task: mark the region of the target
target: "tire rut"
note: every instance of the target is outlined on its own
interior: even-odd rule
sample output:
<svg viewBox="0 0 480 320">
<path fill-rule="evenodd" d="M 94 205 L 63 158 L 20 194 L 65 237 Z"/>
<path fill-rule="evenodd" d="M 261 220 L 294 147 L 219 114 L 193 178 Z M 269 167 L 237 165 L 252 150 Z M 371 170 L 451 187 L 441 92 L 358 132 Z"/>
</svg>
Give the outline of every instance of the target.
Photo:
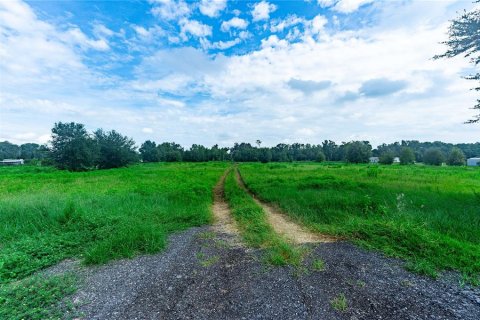
<svg viewBox="0 0 480 320">
<path fill-rule="evenodd" d="M 338 239 L 332 236 L 314 233 L 306 229 L 302 226 L 294 222 L 287 216 L 271 205 L 259 200 L 247 187 L 238 169 L 236 167 L 235 173 L 238 184 L 247 192 L 248 192 L 256 203 L 264 209 L 269 223 L 277 233 L 282 235 L 293 243 L 301 244 L 308 243 L 326 243 L 338 241 Z"/>
</svg>

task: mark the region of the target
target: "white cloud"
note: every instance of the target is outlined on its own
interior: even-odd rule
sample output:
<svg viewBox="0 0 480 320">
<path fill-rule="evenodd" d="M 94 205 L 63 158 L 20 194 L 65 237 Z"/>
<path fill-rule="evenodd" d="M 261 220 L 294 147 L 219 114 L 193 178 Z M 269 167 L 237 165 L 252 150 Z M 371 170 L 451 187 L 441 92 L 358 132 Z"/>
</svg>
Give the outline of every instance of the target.
<svg viewBox="0 0 480 320">
<path fill-rule="evenodd" d="M 228 49 L 240 43 L 241 41 L 241 39 L 239 38 L 235 38 L 237 39 L 226 41 L 221 41 L 215 42 L 210 44 L 209 48 L 214 49 L 218 49 L 223 50 Z"/>
<path fill-rule="evenodd" d="M 345 13 L 351 13 L 359 9 L 361 6 L 374 2 L 374 0 L 317 0 L 318 4 L 322 7 L 333 7 L 332 9 L 338 12 Z"/>
<path fill-rule="evenodd" d="M 386 6 L 372 26 L 350 31 L 325 31 L 325 19 L 321 16 L 305 22 L 306 31 L 299 25 L 293 25 L 288 33 L 298 41 L 291 42 L 276 35 L 267 38 L 257 50 L 231 56 L 220 54 L 210 55 L 202 50 L 184 47 L 159 50 L 143 56 L 133 75 L 134 79 L 113 79 L 88 67 L 84 62 L 91 48 L 85 51 L 77 41 L 63 39 L 67 32 L 39 19 L 28 5 L 20 2 L 0 2 L 0 114 L 0 140 L 6 139 L 16 143 L 47 140 L 54 121 L 77 121 L 86 124 L 90 130 L 98 128 L 115 129 L 135 139 L 138 144 L 147 139 L 161 141 L 175 141 L 184 145 L 195 143 L 229 145 L 239 141 L 253 141 L 261 137 L 265 144 L 300 142 L 318 143 L 324 139 L 343 141 L 351 139 L 368 139 L 374 144 L 402 139 L 441 140 L 456 142 L 478 140 L 478 127 L 461 124 L 474 113 L 469 108 L 475 101 L 476 93 L 469 90 L 473 83 L 461 78 L 469 66 L 468 59 L 461 58 L 435 62 L 430 57 L 446 49 L 438 43 L 445 39 L 446 21 L 457 14 L 445 3 L 404 2 Z M 212 30 L 180 18 L 184 26 L 184 35 L 198 37 L 205 43 L 218 48 L 229 46 L 231 41 L 206 40 Z M 139 37 L 150 30 L 140 26 L 136 31 Z M 390 88 L 380 88 L 384 83 L 390 84 Z M 95 38 L 87 40 L 100 40 L 100 32 Z M 249 31 L 242 31 L 247 38 Z"/>
<path fill-rule="evenodd" d="M 212 27 L 195 20 L 190 20 L 183 18 L 185 19 L 180 20 L 179 22 L 181 33 L 180 31 L 180 35 L 185 41 L 188 37 L 188 34 L 192 35 L 198 38 L 201 38 L 209 36 L 212 34 Z"/>
<path fill-rule="evenodd" d="M 271 22 L 270 31 L 273 32 L 281 32 L 288 28 L 298 24 L 302 24 L 305 23 L 305 19 L 299 17 L 293 14 L 288 16 L 284 19 L 279 19 Z"/>
<path fill-rule="evenodd" d="M 221 31 L 226 32 L 228 32 L 231 28 L 242 29 L 246 29 L 248 25 L 248 22 L 245 20 L 237 17 L 233 17 L 233 18 L 227 21 L 223 21 L 221 25 Z"/>
<path fill-rule="evenodd" d="M 152 128 L 144 127 L 146 128 L 142 128 L 142 132 L 144 133 L 148 133 L 150 134 L 154 132 Z"/>
<path fill-rule="evenodd" d="M 227 0 L 201 0 L 199 7 L 200 12 L 205 15 L 211 17 L 215 17 L 219 16 L 220 12 L 224 10 L 226 8 L 227 4 Z"/>
<path fill-rule="evenodd" d="M 151 10 L 152 14 L 156 17 L 160 19 L 169 21 L 178 19 L 190 15 L 191 10 L 187 3 L 183 0 L 150 0 L 148 1 L 154 5 Z"/>
<path fill-rule="evenodd" d="M 268 2 L 264 0 L 255 4 L 251 13 L 253 17 L 253 21 L 255 21 L 268 20 L 270 17 L 270 13 L 276 11 L 277 7 L 276 5 L 268 3 Z"/>
</svg>

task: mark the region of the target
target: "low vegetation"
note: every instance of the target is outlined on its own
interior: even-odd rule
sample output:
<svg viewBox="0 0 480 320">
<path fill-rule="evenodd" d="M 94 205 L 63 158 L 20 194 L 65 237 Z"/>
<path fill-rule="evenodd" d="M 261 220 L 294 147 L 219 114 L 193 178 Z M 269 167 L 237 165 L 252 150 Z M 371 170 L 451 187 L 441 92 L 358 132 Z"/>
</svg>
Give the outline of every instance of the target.
<svg viewBox="0 0 480 320">
<path fill-rule="evenodd" d="M 296 247 L 289 243 L 275 232 L 268 222 L 264 211 L 251 197 L 246 190 L 242 189 L 236 181 L 235 172 L 231 171 L 226 178 L 225 183 L 225 196 L 236 222 L 237 221 L 243 237 L 247 245 L 258 248 L 263 248 L 267 249 L 266 258 L 267 262 L 274 265 L 290 265 L 299 266 L 301 262 L 303 253 L 301 249 Z"/>
<path fill-rule="evenodd" d="M 79 259 L 86 264 L 104 263 L 112 259 L 133 257 L 138 254 L 157 252 L 165 247 L 168 234 L 180 230 L 209 223 L 211 219 L 212 188 L 228 164 L 222 163 L 196 164 L 161 164 L 138 165 L 127 168 L 74 173 L 47 167 L 4 167 L 0 168 L 0 238 L 0 282 L 2 297 L 11 296 L 20 289 L 13 285 L 14 281 L 24 279 L 37 271 L 69 258 Z M 24 290 L 35 292 L 36 282 L 26 282 Z"/>
<path fill-rule="evenodd" d="M 480 219 L 478 212 L 480 201 L 480 171 L 475 168 L 469 168 L 414 166 L 378 166 L 337 164 L 296 163 L 292 164 L 244 164 L 240 166 L 243 178 L 250 189 L 263 200 L 277 205 L 291 217 L 317 231 L 351 239 L 369 248 L 381 250 L 389 255 L 406 259 L 408 268 L 414 271 L 434 276 L 441 270 L 453 269 L 462 272 L 474 283 L 479 281 L 480 269 Z"/>
</svg>

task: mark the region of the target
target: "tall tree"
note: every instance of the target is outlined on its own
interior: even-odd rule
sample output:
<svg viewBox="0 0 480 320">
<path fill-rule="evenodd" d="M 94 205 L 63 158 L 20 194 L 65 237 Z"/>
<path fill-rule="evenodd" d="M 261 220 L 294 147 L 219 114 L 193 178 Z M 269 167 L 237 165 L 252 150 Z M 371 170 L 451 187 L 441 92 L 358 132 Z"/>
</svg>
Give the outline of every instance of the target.
<svg viewBox="0 0 480 320">
<path fill-rule="evenodd" d="M 94 132 L 94 136 L 98 152 L 95 163 L 101 169 L 117 168 L 126 166 L 138 160 L 135 149 L 135 142 L 131 139 L 122 135 L 114 130 L 105 133 L 101 128 Z"/>
<path fill-rule="evenodd" d="M 158 162 L 159 158 L 158 151 L 156 147 L 156 143 L 149 140 L 146 140 L 141 146 L 139 150 L 140 153 L 142 158 L 143 162 Z"/>
<path fill-rule="evenodd" d="M 442 42 L 448 46 L 448 50 L 443 54 L 435 56 L 434 59 L 445 58 L 449 58 L 461 55 L 470 58 L 471 63 L 476 67 L 480 64 L 480 9 L 475 9 L 468 12 L 466 11 L 451 22 L 448 33 L 448 41 Z M 467 79 L 479 81 L 480 79 L 480 73 L 478 72 L 467 77 Z M 480 122 L 480 113 L 472 119 L 466 122 L 469 123 L 475 123 Z M 480 99 L 477 99 L 477 104 L 472 108 L 480 111 Z M 473 89 L 480 91 L 480 86 L 478 86 Z"/>
<path fill-rule="evenodd" d="M 92 138 L 88 134 L 83 124 L 73 122 L 67 123 L 58 122 L 53 125 L 52 132 L 52 144 L 51 153 L 52 159 L 56 167 L 73 171 L 83 171 L 91 168 L 94 164 L 95 146 Z"/>
<path fill-rule="evenodd" d="M 351 163 L 368 163 L 370 157 L 372 153 L 372 148 L 368 141 L 353 141 L 346 144 L 346 160 Z"/>
</svg>

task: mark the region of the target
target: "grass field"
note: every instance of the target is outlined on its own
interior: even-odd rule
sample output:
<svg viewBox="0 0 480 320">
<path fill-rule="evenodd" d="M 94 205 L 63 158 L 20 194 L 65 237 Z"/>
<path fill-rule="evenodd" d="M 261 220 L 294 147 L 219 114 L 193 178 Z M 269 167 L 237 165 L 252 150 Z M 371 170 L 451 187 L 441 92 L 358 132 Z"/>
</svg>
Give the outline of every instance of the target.
<svg viewBox="0 0 480 320">
<path fill-rule="evenodd" d="M 129 168 L 74 173 L 39 167 L 0 167 L 0 292 L 0 319 L 39 319 L 58 318 L 62 311 L 55 306 L 64 296 L 74 291 L 75 277 L 71 275 L 43 278 L 34 273 L 68 258 L 78 259 L 85 264 L 98 264 L 121 258 L 160 251 L 166 246 L 166 238 L 170 233 L 211 222 L 212 189 L 230 163 L 162 163 L 137 165 Z M 316 231 L 344 237 L 369 248 L 380 250 L 389 255 L 406 259 L 408 267 L 414 271 L 435 276 L 438 271 L 452 269 L 462 272 L 468 281 L 478 284 L 480 271 L 480 169 L 465 167 L 386 166 L 305 163 L 239 164 L 240 172 L 249 189 L 263 200 L 274 204 L 297 221 Z M 225 196 L 246 243 L 251 246 L 265 249 L 267 261 L 275 265 L 300 265 L 303 252 L 275 233 L 267 221 L 264 212 L 238 184 L 232 170 L 225 183 Z"/>
<path fill-rule="evenodd" d="M 317 231 L 341 236 L 355 241 L 369 248 L 379 249 L 389 255 L 407 259 L 407 266 L 414 271 L 436 276 L 438 271 L 452 269 L 461 271 L 469 280 L 478 284 L 480 272 L 480 169 L 464 167 L 388 166 L 350 165 L 342 164 L 293 163 L 295 164 L 242 164 L 239 169 L 248 187 L 263 200 L 275 204 L 291 217 Z"/>
<path fill-rule="evenodd" d="M 19 306 L 22 296 L 30 297 L 21 289 L 30 290 L 33 286 L 47 297 L 61 289 L 49 282 L 35 281 L 25 278 L 35 272 L 67 258 L 79 259 L 86 264 L 98 264 L 114 259 L 133 256 L 137 254 L 158 252 L 165 246 L 167 235 L 175 231 L 209 223 L 211 219 L 212 189 L 228 165 L 224 163 L 192 164 L 181 163 L 141 165 L 121 169 L 74 173 L 39 167 L 0 167 L 0 281 L 0 318 L 13 312 L 27 312 L 26 308 Z M 25 287 L 13 281 L 25 279 Z M 51 302 L 41 300 L 38 304 Z M 37 292 L 35 296 L 43 296 Z"/>
</svg>

